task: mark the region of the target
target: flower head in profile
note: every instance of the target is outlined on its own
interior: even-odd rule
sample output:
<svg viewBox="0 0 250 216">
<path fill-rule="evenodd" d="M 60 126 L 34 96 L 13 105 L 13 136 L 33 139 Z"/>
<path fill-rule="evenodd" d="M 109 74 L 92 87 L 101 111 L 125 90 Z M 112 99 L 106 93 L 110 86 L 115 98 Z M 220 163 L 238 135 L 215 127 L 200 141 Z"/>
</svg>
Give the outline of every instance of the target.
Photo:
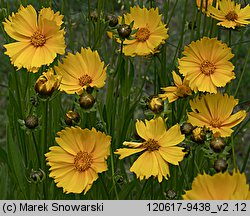
<svg viewBox="0 0 250 216">
<path fill-rule="evenodd" d="M 220 135 L 222 137 L 226 137 L 230 136 L 233 131 L 232 128 L 241 122 L 246 116 L 246 111 L 242 110 L 234 114 L 232 114 L 234 107 L 238 104 L 238 100 L 237 100 L 232 96 L 228 96 L 227 94 L 223 95 L 219 93 L 215 94 L 210 94 L 204 95 L 200 98 L 196 98 L 192 101 L 190 101 L 192 112 L 188 112 L 188 120 L 193 126 L 197 126 L 202 127 L 204 126 L 212 131 L 216 136 Z"/>
<path fill-rule="evenodd" d="M 125 24 L 130 25 L 130 23 L 134 22 L 133 29 L 138 31 L 134 35 L 130 36 L 133 38 L 130 40 L 126 39 L 123 44 L 124 44 L 123 51 L 125 55 L 130 56 L 144 56 L 155 53 L 158 47 L 162 44 L 164 44 L 166 39 L 168 38 L 167 29 L 161 20 L 161 15 L 159 15 L 158 8 L 154 9 L 154 8 L 149 9 L 149 10 L 144 7 L 140 8 L 139 6 L 135 6 L 130 8 L 130 12 L 124 15 Z"/>
<path fill-rule="evenodd" d="M 223 87 L 235 77 L 233 64 L 229 60 L 234 56 L 231 52 L 231 49 L 225 44 L 215 38 L 209 39 L 211 38 L 204 37 L 202 39 L 192 43 L 184 48 L 183 54 L 186 55 L 179 60 L 179 69 L 180 73 L 184 75 L 189 82 L 190 88 L 196 92 L 199 91 L 213 93 L 217 93 L 217 87 Z"/>
<path fill-rule="evenodd" d="M 101 88 L 105 85 L 106 73 L 106 68 L 104 68 L 104 62 L 102 62 L 97 51 L 93 51 L 89 48 L 81 48 L 81 53 L 77 52 L 76 54 L 68 53 L 68 55 L 63 59 L 63 63 L 59 62 L 58 66 L 55 66 L 56 73 L 62 76 L 62 80 L 60 85 L 59 90 L 66 92 L 68 94 L 74 94 L 76 93 L 80 95 L 88 86 L 97 88 Z"/>
<path fill-rule="evenodd" d="M 120 155 L 119 159 L 122 159 L 136 153 L 142 153 L 136 161 L 135 161 L 130 169 L 130 171 L 135 173 L 140 180 L 147 179 L 151 176 L 159 177 L 158 178 L 159 183 L 163 180 L 163 176 L 166 180 L 170 176 L 169 167 L 169 163 L 176 165 L 178 165 L 180 161 L 182 161 L 185 154 L 182 150 L 184 149 L 176 145 L 183 141 L 185 137 L 181 133 L 179 124 L 177 124 L 167 130 L 165 124 L 164 120 L 160 117 L 148 121 L 146 119 L 145 123 L 139 120 L 136 123 L 136 129 L 138 134 L 144 141 L 139 143 L 135 142 L 124 142 L 123 145 L 127 146 L 132 148 L 123 148 L 119 149 L 114 153 Z"/>
<path fill-rule="evenodd" d="M 241 9 L 241 5 L 231 0 L 220 0 L 218 1 L 219 7 L 218 9 L 214 7 L 211 5 L 208 6 L 208 12 L 210 16 L 219 21 L 217 24 L 218 25 L 228 28 L 232 28 L 234 29 L 239 26 L 244 26 L 250 24 L 250 7 L 249 3 L 246 7 L 242 8 Z"/>
<path fill-rule="evenodd" d="M 61 29 L 63 15 L 62 17 L 59 12 L 55 13 L 49 8 L 45 8 L 41 9 L 38 15 L 35 9 L 30 4 L 26 7 L 20 6 L 18 12 L 10 16 L 3 22 L 4 28 L 8 35 L 16 41 L 11 43 L 3 45 L 6 49 L 5 53 L 10 57 L 11 63 L 19 69 L 21 68 L 25 68 L 29 71 L 33 72 L 37 72 L 40 67 L 44 65 L 48 65 L 52 63 L 58 54 L 64 54 L 66 47 L 64 37 L 65 32 L 64 29 Z"/>
<path fill-rule="evenodd" d="M 227 172 L 223 173 L 221 172 L 211 176 L 205 173 L 203 174 L 199 174 L 194 180 L 192 184 L 192 189 L 188 191 L 182 196 L 184 200 L 250 200 L 250 193 L 245 174 L 234 170 L 232 175 Z"/>
<path fill-rule="evenodd" d="M 183 81 L 182 81 L 181 77 L 174 71 L 172 73 L 175 86 L 172 86 L 161 88 L 164 92 L 165 93 L 159 94 L 159 97 L 163 99 L 164 100 L 168 99 L 169 103 L 171 103 L 175 101 L 179 98 L 185 97 L 189 95 L 192 95 L 192 92 L 189 86 L 189 81 L 187 81 L 185 77 Z"/>
<path fill-rule="evenodd" d="M 56 75 L 55 76 L 54 71 L 51 67 L 47 72 L 43 72 L 43 73 L 37 80 L 35 84 L 35 90 L 39 95 L 44 96 L 48 96 L 52 95 L 52 94 L 59 86 L 62 78 L 60 75 Z"/>
<path fill-rule="evenodd" d="M 107 165 L 106 160 L 109 154 L 111 138 L 103 133 L 99 132 L 92 128 L 92 130 L 86 129 L 82 129 L 79 127 L 70 127 L 72 128 L 65 127 L 67 128 L 57 133 L 59 137 L 55 138 L 59 146 L 54 146 L 50 147 L 49 152 L 45 154 L 47 163 L 50 167 L 50 177 L 54 178 L 54 180 L 58 187 L 62 187 L 65 193 L 82 193 L 84 190 L 84 194 L 90 189 L 93 183 L 98 177 L 98 173 L 104 172 L 108 169 Z"/>
</svg>

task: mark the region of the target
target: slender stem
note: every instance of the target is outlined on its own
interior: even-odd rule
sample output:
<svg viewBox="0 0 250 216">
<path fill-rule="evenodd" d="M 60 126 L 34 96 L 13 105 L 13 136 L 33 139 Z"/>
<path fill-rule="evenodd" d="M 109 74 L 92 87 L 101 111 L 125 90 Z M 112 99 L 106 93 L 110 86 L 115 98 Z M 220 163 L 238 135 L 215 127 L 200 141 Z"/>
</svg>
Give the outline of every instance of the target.
<svg viewBox="0 0 250 216">
<path fill-rule="evenodd" d="M 111 145 L 110 151 L 111 167 L 112 179 L 113 185 L 115 192 L 116 199 L 119 200 L 119 196 L 117 190 L 115 178 L 115 174 L 114 161 L 114 156 L 112 144 Z"/>
<path fill-rule="evenodd" d="M 242 172 L 244 172 L 247 164 L 250 153 L 250 144 L 249 144 L 247 152 L 242 166 L 241 171 Z"/>
<path fill-rule="evenodd" d="M 236 157 L 235 152 L 234 143 L 234 139 L 232 135 L 231 138 L 231 143 L 232 149 L 233 163 L 235 169 L 237 169 Z"/>
<path fill-rule="evenodd" d="M 33 130 L 32 133 L 32 138 L 35 146 L 36 152 L 38 163 L 38 167 L 41 168 L 41 159 L 40 161 L 41 157 L 39 153 L 40 152 L 39 149 L 38 144 L 35 137 Z"/>
<path fill-rule="evenodd" d="M 242 72 L 241 72 L 239 80 L 237 84 L 237 85 L 234 96 L 236 97 L 237 94 L 242 80 L 243 76 L 245 72 L 248 61 L 248 60 L 250 53 L 250 47 L 248 50 L 247 56 L 246 56 Z"/>
</svg>

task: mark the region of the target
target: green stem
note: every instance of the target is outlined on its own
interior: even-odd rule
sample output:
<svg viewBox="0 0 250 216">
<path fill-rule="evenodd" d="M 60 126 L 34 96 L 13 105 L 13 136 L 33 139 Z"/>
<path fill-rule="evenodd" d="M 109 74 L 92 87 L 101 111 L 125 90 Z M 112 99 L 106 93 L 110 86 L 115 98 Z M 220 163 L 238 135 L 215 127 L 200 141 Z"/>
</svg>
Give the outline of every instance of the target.
<svg viewBox="0 0 250 216">
<path fill-rule="evenodd" d="M 38 144 L 35 137 L 33 130 L 32 132 L 32 137 L 35 147 L 37 157 L 38 163 L 38 167 L 41 168 L 41 157 L 39 153 L 40 152 L 39 149 Z"/>
<path fill-rule="evenodd" d="M 250 53 L 250 49 L 249 47 L 248 51 L 244 64 L 243 69 L 240 75 L 239 81 L 238 81 L 234 96 L 236 97 L 237 94 L 242 80 L 244 74 L 247 66 L 248 60 Z"/>
<path fill-rule="evenodd" d="M 119 196 L 117 190 L 115 178 L 115 174 L 114 161 L 114 156 L 112 144 L 111 143 L 110 153 L 111 165 L 111 169 L 112 177 L 113 187 L 115 191 L 115 195 L 117 200 L 119 200 Z"/>
<path fill-rule="evenodd" d="M 234 143 L 234 139 L 232 135 L 231 138 L 231 143 L 232 149 L 233 163 L 234 168 L 237 169 L 236 157 L 235 152 Z"/>
<path fill-rule="evenodd" d="M 242 166 L 241 171 L 242 172 L 244 172 L 247 164 L 250 153 L 250 144 L 249 144 L 247 152 Z"/>
</svg>

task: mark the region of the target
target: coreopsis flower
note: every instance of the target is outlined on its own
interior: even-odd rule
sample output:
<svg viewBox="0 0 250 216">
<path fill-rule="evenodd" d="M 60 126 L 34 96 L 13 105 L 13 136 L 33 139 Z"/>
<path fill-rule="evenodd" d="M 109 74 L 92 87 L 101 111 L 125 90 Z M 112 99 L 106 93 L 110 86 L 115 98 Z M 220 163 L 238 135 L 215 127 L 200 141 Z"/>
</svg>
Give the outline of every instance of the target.
<svg viewBox="0 0 250 216">
<path fill-rule="evenodd" d="M 130 171 L 135 173 L 137 177 L 141 180 L 145 178 L 147 179 L 151 176 L 159 177 L 158 178 L 159 183 L 163 180 L 163 176 L 166 180 L 170 176 L 169 167 L 169 163 L 176 165 L 178 165 L 180 161 L 182 161 L 185 154 L 182 150 L 184 149 L 176 145 L 183 141 L 185 137 L 181 134 L 180 130 L 180 126 L 177 124 L 166 130 L 165 121 L 160 117 L 144 122 L 137 119 L 136 125 L 136 129 L 138 134 L 144 141 L 139 143 L 135 142 L 124 142 L 123 145 L 127 146 L 132 148 L 125 148 L 117 149 L 115 153 L 120 155 L 119 159 L 122 159 L 136 153 L 143 152 L 136 161 L 135 161 L 130 169 Z"/>
<path fill-rule="evenodd" d="M 17 13 L 13 13 L 12 15 L 5 19 L 5 22 L 3 22 L 4 28 L 8 35 L 16 41 L 11 43 L 3 45 L 6 49 L 5 53 L 9 56 L 12 64 L 18 68 L 16 69 L 25 68 L 31 72 L 37 72 L 39 68 L 43 65 L 48 65 L 52 63 L 58 54 L 64 54 L 66 46 L 64 37 L 65 31 L 61 28 L 63 16 L 58 12 L 54 13 L 50 8 L 45 8 L 41 9 L 38 15 L 36 11 L 31 4 L 26 7 L 20 6 L 20 7 Z"/>
<path fill-rule="evenodd" d="M 192 112 L 188 112 L 188 120 L 192 125 L 202 127 L 204 126 L 213 132 L 216 136 L 220 135 L 222 137 L 226 137 L 230 136 L 233 131 L 232 128 L 241 122 L 246 116 L 246 111 L 244 110 L 239 111 L 236 113 L 232 114 L 234 107 L 238 104 L 238 100 L 232 96 L 228 96 L 227 94 L 223 95 L 219 93 L 215 94 L 210 94 L 204 95 L 200 98 L 196 98 L 192 101 L 190 101 Z"/>
<path fill-rule="evenodd" d="M 241 9 L 241 5 L 231 0 L 220 0 L 218 1 L 219 7 L 218 9 L 216 8 L 211 5 L 208 6 L 208 14 L 215 19 L 220 21 L 216 24 L 227 28 L 232 28 L 234 29 L 239 26 L 244 26 L 250 24 L 250 7 L 249 3 L 246 7 L 242 8 Z"/>
<path fill-rule="evenodd" d="M 56 73 L 62 76 L 62 80 L 60 85 L 58 89 L 65 92 L 68 94 L 74 94 L 76 93 L 80 95 L 85 90 L 89 87 L 101 88 L 105 85 L 106 73 L 106 66 L 104 69 L 104 62 L 102 62 L 97 51 L 93 51 L 89 48 L 81 48 L 81 53 L 77 52 L 76 54 L 68 53 L 68 55 L 63 59 L 63 63 L 59 62 L 58 66 L 55 66 Z"/>
<path fill-rule="evenodd" d="M 108 169 L 107 165 L 106 160 L 109 154 L 110 147 L 111 137 L 101 132 L 96 131 L 93 127 L 91 130 L 87 129 L 82 129 L 79 127 L 73 127 L 69 128 L 67 127 L 56 134 L 60 137 L 56 137 L 55 139 L 59 146 L 53 146 L 49 148 L 49 152 L 45 154 L 47 163 L 50 167 L 50 177 L 54 178 L 54 180 L 58 187 L 62 187 L 65 193 L 82 193 L 84 190 L 84 195 L 90 189 L 94 181 L 98 179 L 98 173 L 104 172 Z"/>
<path fill-rule="evenodd" d="M 183 81 L 182 81 L 181 77 L 174 71 L 172 73 L 175 86 L 172 86 L 161 88 L 164 92 L 165 93 L 159 94 L 159 97 L 163 99 L 164 100 L 168 99 L 169 103 L 171 103 L 175 101 L 180 97 L 185 97 L 189 95 L 192 95 L 192 92 L 189 86 L 189 82 L 185 77 Z"/>
<path fill-rule="evenodd" d="M 183 54 L 186 55 L 177 61 L 179 61 L 179 69 L 180 73 L 184 75 L 189 82 L 190 88 L 196 92 L 199 91 L 213 93 L 217 93 L 217 87 L 223 87 L 235 77 L 233 64 L 229 60 L 234 56 L 231 52 L 231 49 L 225 44 L 215 38 L 209 39 L 211 38 L 204 37 L 202 39 L 192 43 L 184 48 Z"/>
<path fill-rule="evenodd" d="M 133 35 L 131 40 L 125 39 L 124 43 L 123 51 L 125 55 L 130 56 L 144 56 L 155 53 L 157 49 L 160 45 L 165 43 L 165 41 L 168 37 L 166 25 L 161 21 L 161 15 L 159 15 L 158 8 L 154 9 L 154 8 L 149 9 L 149 10 L 144 7 L 140 8 L 139 6 L 135 6 L 130 8 L 130 12 L 124 15 L 125 24 L 130 25 L 130 23 L 134 22 L 133 27 L 134 30 L 137 29 L 137 32 Z M 119 39 L 118 42 L 122 42 Z"/>
<path fill-rule="evenodd" d="M 186 193 L 182 196 L 184 200 L 250 200 L 250 193 L 245 174 L 234 170 L 232 174 L 228 173 L 229 172 L 221 173 L 221 172 L 211 176 L 205 173 L 203 174 L 199 174 L 194 180 L 192 184 L 192 189 L 184 192 Z"/>
<path fill-rule="evenodd" d="M 44 97 L 52 95 L 53 92 L 59 87 L 62 77 L 62 76 L 54 74 L 54 71 L 51 67 L 47 72 L 43 72 L 43 73 L 37 80 L 35 84 L 35 90 L 40 96 L 44 96 Z"/>
</svg>

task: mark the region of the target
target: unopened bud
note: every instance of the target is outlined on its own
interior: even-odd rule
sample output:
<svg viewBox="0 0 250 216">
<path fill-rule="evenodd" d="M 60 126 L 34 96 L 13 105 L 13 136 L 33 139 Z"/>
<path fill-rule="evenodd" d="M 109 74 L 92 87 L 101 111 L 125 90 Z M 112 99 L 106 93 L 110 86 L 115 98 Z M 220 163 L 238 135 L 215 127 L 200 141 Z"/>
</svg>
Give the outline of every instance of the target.
<svg viewBox="0 0 250 216">
<path fill-rule="evenodd" d="M 181 125 L 181 133 L 186 135 L 190 135 L 191 134 L 193 129 L 194 129 L 193 125 L 190 123 L 185 123 Z"/>
<path fill-rule="evenodd" d="M 176 193 L 173 189 L 168 189 L 170 190 L 166 191 L 166 197 L 169 199 L 174 199 L 175 198 L 177 194 Z"/>
<path fill-rule="evenodd" d="M 119 26 L 117 30 L 120 37 L 120 38 L 125 39 L 129 37 L 132 31 L 130 26 L 126 24 L 123 24 Z"/>
<path fill-rule="evenodd" d="M 30 129 L 35 129 L 38 125 L 38 117 L 36 115 L 30 114 L 32 115 L 27 116 L 25 120 L 24 119 L 25 125 L 26 127 Z"/>
<path fill-rule="evenodd" d="M 95 102 L 95 98 L 90 94 L 84 94 L 80 96 L 79 101 L 80 106 L 84 109 L 88 109 L 92 108 Z"/>
<path fill-rule="evenodd" d="M 214 165 L 214 169 L 218 172 L 225 172 L 227 169 L 228 165 L 226 161 L 227 160 L 221 159 L 217 159 L 216 161 L 215 159 Z"/>
<path fill-rule="evenodd" d="M 210 147 L 216 152 L 220 152 L 224 149 L 226 144 L 224 139 L 220 137 L 216 137 L 212 139 L 210 143 Z"/>
<path fill-rule="evenodd" d="M 44 180 L 46 176 L 44 171 L 40 169 L 37 171 L 36 171 L 32 169 L 30 174 L 30 178 L 31 182 L 36 183 L 42 182 Z"/>
<path fill-rule="evenodd" d="M 80 120 L 80 116 L 78 112 L 70 110 L 70 111 L 67 112 L 65 116 L 65 123 L 69 126 L 73 126 L 78 124 Z"/>
<path fill-rule="evenodd" d="M 111 15 L 107 15 L 106 19 L 109 23 L 110 28 L 111 27 L 115 27 L 118 23 L 118 19 L 117 16 L 113 15 L 109 14 Z"/>
</svg>

